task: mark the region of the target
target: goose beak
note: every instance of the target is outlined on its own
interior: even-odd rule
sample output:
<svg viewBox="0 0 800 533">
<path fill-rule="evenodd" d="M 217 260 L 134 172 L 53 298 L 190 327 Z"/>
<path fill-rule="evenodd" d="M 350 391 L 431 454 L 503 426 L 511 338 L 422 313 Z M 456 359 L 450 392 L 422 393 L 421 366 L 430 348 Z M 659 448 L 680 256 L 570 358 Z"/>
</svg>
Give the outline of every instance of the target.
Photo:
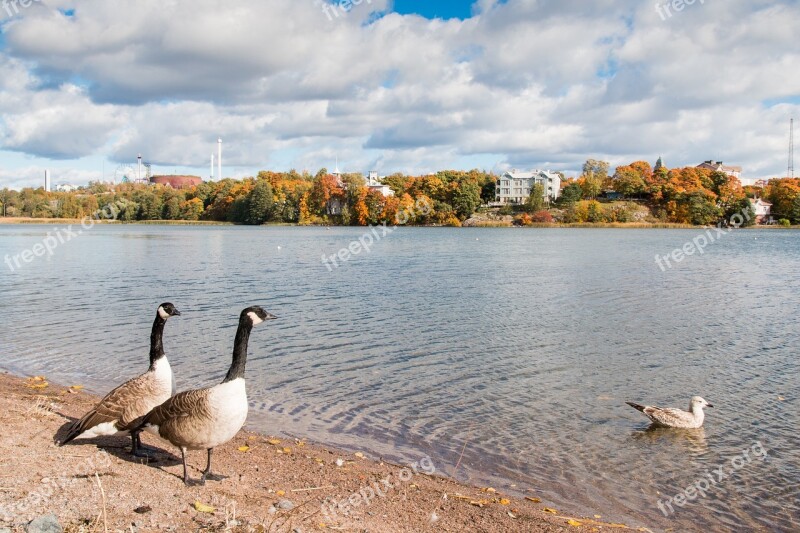
<svg viewBox="0 0 800 533">
<path fill-rule="evenodd" d="M 267 311 L 265 319 L 268 320 L 273 320 L 278 318 L 278 317 L 268 312 Z"/>
<path fill-rule="evenodd" d="M 181 312 L 176 309 L 174 309 L 172 316 L 181 316 Z"/>
</svg>

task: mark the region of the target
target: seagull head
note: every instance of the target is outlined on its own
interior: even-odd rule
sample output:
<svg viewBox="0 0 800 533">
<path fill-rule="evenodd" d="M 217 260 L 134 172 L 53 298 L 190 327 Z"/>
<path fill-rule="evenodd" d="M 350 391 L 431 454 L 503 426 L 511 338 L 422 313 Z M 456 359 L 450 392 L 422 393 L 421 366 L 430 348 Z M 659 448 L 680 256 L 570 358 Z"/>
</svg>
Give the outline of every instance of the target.
<svg viewBox="0 0 800 533">
<path fill-rule="evenodd" d="M 706 407 L 713 407 L 713 405 L 709 403 L 703 398 L 699 396 L 693 396 L 690 404 L 693 412 L 696 409 L 702 409 Z"/>
</svg>

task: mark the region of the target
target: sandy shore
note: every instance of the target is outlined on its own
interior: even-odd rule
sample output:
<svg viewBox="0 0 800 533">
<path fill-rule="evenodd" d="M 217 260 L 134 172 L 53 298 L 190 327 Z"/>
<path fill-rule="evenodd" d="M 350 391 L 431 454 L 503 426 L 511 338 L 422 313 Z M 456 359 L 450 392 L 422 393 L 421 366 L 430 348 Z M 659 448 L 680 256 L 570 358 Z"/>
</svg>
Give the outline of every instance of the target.
<svg viewBox="0 0 800 533">
<path fill-rule="evenodd" d="M 157 448 L 152 454 L 157 461 L 134 460 L 126 453 L 129 439 L 121 437 L 101 438 L 58 447 L 53 440 L 62 436 L 66 425 L 94 405 L 98 398 L 76 388 L 66 388 L 40 379 L 15 377 L 0 371 L 0 418 L 3 430 L 0 434 L 0 530 L 24 531 L 29 520 L 53 513 L 66 532 L 117 531 L 231 531 L 288 532 L 341 531 L 365 532 L 478 531 L 496 533 L 530 531 L 592 531 L 631 530 L 622 524 L 603 524 L 600 517 L 590 519 L 568 516 L 539 502 L 515 499 L 488 488 L 468 487 L 437 475 L 426 461 L 404 467 L 354 454 L 330 450 L 294 439 L 267 436 L 243 431 L 231 442 L 214 451 L 214 471 L 225 479 L 185 487 L 181 479 L 182 469 L 178 452 L 151 435 L 142 436 L 144 444 Z M 206 458 L 203 452 L 189 452 L 190 477 L 198 479 Z"/>
</svg>

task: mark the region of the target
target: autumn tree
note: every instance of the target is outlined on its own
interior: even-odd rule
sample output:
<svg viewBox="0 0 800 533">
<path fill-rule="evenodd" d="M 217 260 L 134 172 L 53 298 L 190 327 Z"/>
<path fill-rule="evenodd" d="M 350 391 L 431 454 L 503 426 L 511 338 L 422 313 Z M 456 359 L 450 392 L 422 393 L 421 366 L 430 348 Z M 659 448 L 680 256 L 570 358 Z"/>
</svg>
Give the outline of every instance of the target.
<svg viewBox="0 0 800 533">
<path fill-rule="evenodd" d="M 648 162 L 638 161 L 631 164 L 618 167 L 617 168 L 613 178 L 613 189 L 626 197 L 639 196 L 646 192 L 647 188 L 647 183 L 651 178 L 652 174 L 652 170 Z"/>
<path fill-rule="evenodd" d="M 579 181 L 585 197 L 593 199 L 597 197 L 602 192 L 604 184 L 608 177 L 609 163 L 604 161 L 589 159 L 583 164 L 583 173 Z"/>
</svg>

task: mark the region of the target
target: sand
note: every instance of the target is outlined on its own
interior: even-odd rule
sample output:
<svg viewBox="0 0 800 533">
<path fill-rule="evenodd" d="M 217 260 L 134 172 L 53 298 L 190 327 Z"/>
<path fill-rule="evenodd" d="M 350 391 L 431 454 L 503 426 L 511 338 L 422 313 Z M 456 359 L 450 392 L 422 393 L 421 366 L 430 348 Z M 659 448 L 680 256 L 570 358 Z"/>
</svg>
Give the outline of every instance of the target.
<svg viewBox="0 0 800 533">
<path fill-rule="evenodd" d="M 67 424 L 91 408 L 99 399 L 80 390 L 0 372 L 0 464 L 0 530 L 23 531 L 31 519 L 53 513 L 66 532 L 124 531 L 136 533 L 153 531 L 358 532 L 491 532 L 622 531 L 631 529 L 621 524 L 605 524 L 597 519 L 568 516 L 539 502 L 516 499 L 488 488 L 468 487 L 438 475 L 424 459 L 415 465 L 394 465 L 376 458 L 329 449 L 293 438 L 267 436 L 244 431 L 214 452 L 214 471 L 225 479 L 184 486 L 179 452 L 152 435 L 143 435 L 143 443 L 153 448 L 154 462 L 129 456 L 129 437 L 108 437 L 79 441 L 59 448 L 53 440 L 63 436 Z M 205 464 L 204 452 L 189 452 L 189 476 L 197 481 Z"/>
</svg>

